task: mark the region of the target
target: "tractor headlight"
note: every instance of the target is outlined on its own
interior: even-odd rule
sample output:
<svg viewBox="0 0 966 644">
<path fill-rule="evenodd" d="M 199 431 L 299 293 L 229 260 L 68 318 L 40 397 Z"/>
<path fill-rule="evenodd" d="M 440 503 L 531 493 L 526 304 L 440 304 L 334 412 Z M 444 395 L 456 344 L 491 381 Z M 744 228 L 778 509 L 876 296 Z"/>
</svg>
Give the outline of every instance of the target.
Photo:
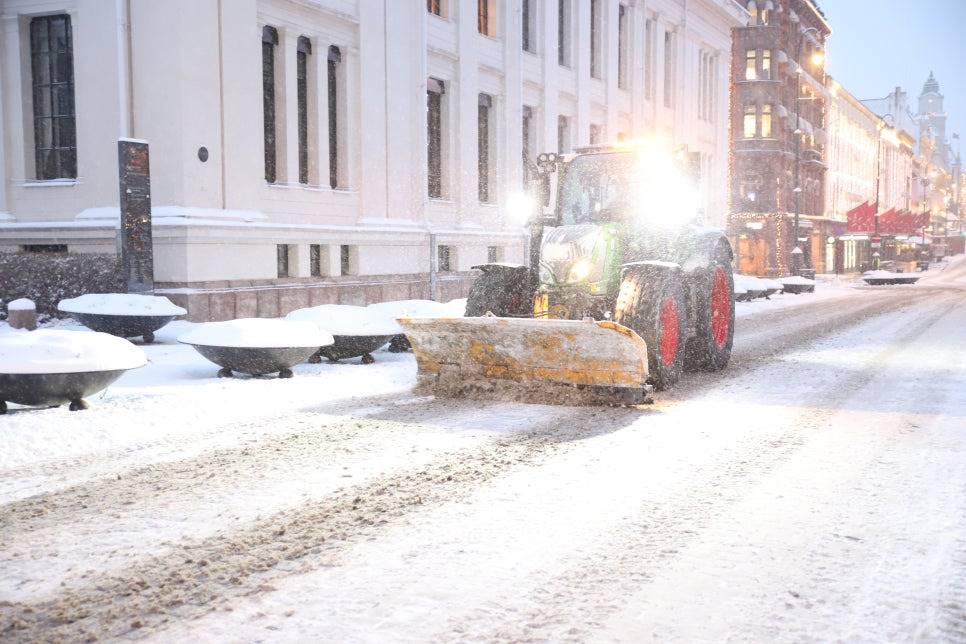
<svg viewBox="0 0 966 644">
<path fill-rule="evenodd" d="M 570 269 L 567 282 L 581 282 L 587 279 L 591 274 L 593 267 L 592 263 L 586 259 L 582 259 L 575 262 Z"/>
</svg>

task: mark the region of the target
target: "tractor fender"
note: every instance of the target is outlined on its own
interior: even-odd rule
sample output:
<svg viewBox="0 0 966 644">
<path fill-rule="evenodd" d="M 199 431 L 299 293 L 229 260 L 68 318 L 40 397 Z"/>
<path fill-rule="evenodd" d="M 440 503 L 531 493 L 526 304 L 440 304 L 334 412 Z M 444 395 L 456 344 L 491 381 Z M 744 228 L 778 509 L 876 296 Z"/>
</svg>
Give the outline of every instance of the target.
<svg viewBox="0 0 966 644">
<path fill-rule="evenodd" d="M 524 273 L 530 271 L 527 267 L 521 264 L 500 262 L 492 262 L 494 263 L 477 264 L 470 268 L 480 270 L 485 273 L 496 272 L 503 272 L 510 273 L 519 272 Z"/>
<path fill-rule="evenodd" d="M 713 259 L 723 254 L 730 262 L 734 257 L 730 242 L 720 229 L 702 228 L 697 230 L 685 240 L 679 256 L 681 268 L 685 274 L 689 275 L 706 270 L 712 265 Z"/>
<path fill-rule="evenodd" d="M 680 272 L 681 267 L 678 263 L 658 260 L 647 260 L 645 261 L 630 262 L 621 265 L 620 272 L 621 280 L 628 273 L 634 271 L 651 271 L 659 273 Z"/>
</svg>

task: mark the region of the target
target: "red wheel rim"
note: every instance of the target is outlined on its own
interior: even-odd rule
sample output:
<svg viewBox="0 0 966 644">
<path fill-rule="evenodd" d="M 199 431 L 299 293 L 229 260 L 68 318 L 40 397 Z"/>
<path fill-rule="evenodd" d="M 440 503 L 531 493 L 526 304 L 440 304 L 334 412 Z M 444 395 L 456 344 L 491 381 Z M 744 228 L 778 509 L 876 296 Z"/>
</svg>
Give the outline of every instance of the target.
<svg viewBox="0 0 966 644">
<path fill-rule="evenodd" d="M 662 304 L 660 312 L 660 352 L 662 361 L 666 365 L 673 365 L 677 357 L 679 342 L 679 316 L 676 301 L 672 298 L 666 298 Z"/>
<path fill-rule="evenodd" d="M 731 294 L 724 268 L 718 267 L 715 271 L 711 293 L 711 332 L 713 340 L 718 347 L 722 347 L 726 344 L 730 328 Z"/>
</svg>

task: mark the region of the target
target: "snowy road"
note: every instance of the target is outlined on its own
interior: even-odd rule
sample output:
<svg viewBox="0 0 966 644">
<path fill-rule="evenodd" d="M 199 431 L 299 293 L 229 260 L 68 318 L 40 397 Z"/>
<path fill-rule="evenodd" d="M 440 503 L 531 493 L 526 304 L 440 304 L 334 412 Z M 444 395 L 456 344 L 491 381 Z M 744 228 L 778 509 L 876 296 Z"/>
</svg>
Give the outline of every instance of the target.
<svg viewBox="0 0 966 644">
<path fill-rule="evenodd" d="M 323 640 L 345 642 L 491 640 L 670 641 L 966 641 L 966 260 L 911 287 L 847 288 L 794 299 L 794 305 L 742 304 L 732 366 L 722 375 L 694 375 L 648 408 L 616 409 L 416 398 L 411 393 L 413 358 L 386 354 L 373 367 L 302 365 L 294 381 L 217 381 L 185 346 L 151 346 L 152 366 L 125 377 L 111 395 L 80 415 L 62 410 L 16 411 L 0 423 L 0 546 L 0 638 L 8 640 L 123 638 L 171 641 Z M 377 394 L 354 399 L 347 393 L 366 384 Z"/>
</svg>

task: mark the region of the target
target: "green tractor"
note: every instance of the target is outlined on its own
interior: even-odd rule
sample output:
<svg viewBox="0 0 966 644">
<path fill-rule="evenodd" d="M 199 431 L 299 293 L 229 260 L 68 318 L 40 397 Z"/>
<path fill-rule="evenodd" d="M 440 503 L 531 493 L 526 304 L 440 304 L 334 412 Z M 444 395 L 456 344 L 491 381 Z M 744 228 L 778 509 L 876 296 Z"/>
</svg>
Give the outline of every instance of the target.
<svg viewBox="0 0 966 644">
<path fill-rule="evenodd" d="M 537 165 L 540 189 L 546 202 L 555 185 L 556 199 L 543 215 L 532 198 L 521 198 L 517 208 L 529 216 L 531 235 L 529 267 L 502 263 L 484 264 L 467 300 L 466 319 L 401 320 L 418 361 L 420 385 L 437 393 L 458 394 L 473 390 L 492 391 L 498 383 L 505 389 L 570 387 L 631 403 L 645 401 L 651 388 L 664 391 L 679 380 L 684 369 L 719 371 L 730 361 L 734 328 L 733 253 L 722 231 L 698 225 L 696 156 L 682 150 L 665 152 L 654 146 L 598 146 L 579 149 L 575 155 L 540 154 Z"/>
</svg>

